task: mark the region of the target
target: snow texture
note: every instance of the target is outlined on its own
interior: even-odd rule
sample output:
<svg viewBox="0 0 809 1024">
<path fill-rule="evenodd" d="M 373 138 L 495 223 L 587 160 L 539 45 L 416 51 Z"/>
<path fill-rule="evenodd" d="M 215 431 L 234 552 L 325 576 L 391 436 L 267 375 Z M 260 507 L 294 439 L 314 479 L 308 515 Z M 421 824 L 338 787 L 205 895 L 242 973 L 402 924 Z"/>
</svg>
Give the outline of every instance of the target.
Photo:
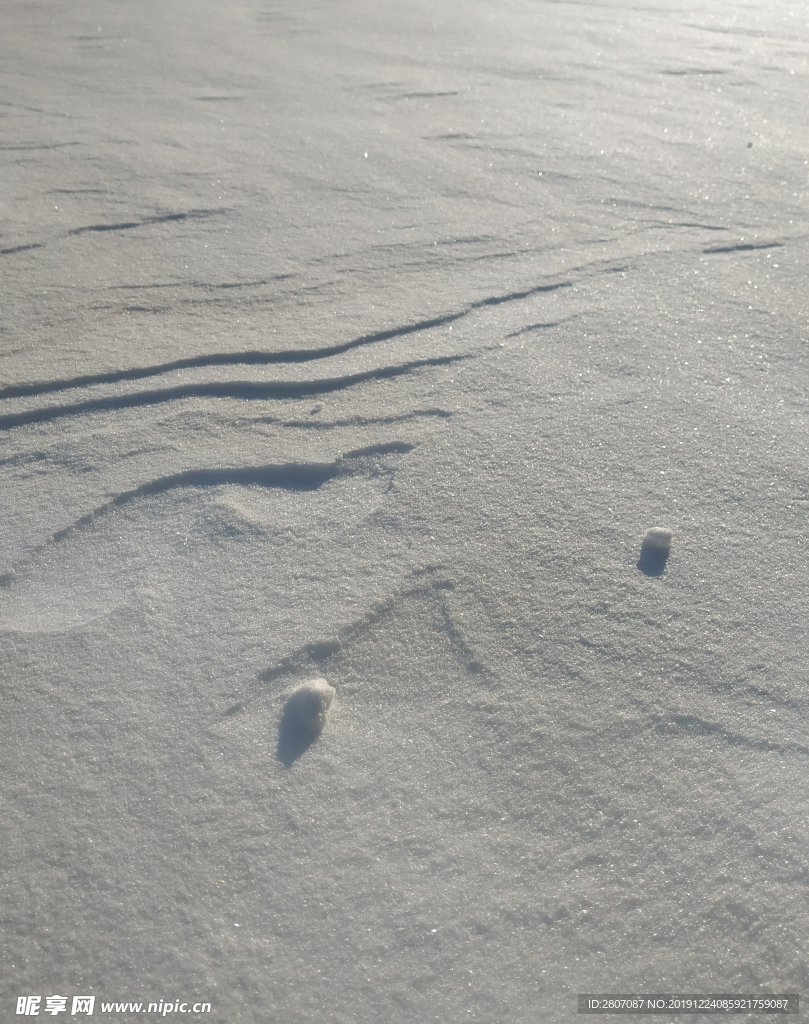
<svg viewBox="0 0 809 1024">
<path fill-rule="evenodd" d="M 809 801 L 807 347 L 809 12 L 804 2 L 716 0 L 455 0 L 382 4 L 361 0 L 6 1 L 0 35 L 0 635 L 3 1021 L 26 994 L 94 994 L 99 1002 L 210 1001 L 209 1023 L 554 1024 L 575 1019 L 577 992 L 806 992 L 809 966 Z M 301 728 L 289 695 L 314 678 L 338 692 L 319 736 Z M 672 531 L 671 549 L 641 540 L 653 523 Z"/>
</svg>

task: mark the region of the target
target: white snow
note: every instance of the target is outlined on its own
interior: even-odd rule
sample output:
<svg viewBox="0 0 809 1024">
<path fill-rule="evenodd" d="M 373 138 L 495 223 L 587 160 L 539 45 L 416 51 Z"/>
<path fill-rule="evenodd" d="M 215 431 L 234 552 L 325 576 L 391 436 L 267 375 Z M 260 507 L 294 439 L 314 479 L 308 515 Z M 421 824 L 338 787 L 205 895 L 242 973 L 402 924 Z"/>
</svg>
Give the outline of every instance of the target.
<svg viewBox="0 0 809 1024">
<path fill-rule="evenodd" d="M 802 993 L 807 979 L 807 551 L 806 168 L 808 19 L 801 3 L 520 1 L 423 3 L 143 0 L 137 4 L 10 2 L 1 32 L 0 258 L 4 303 L 0 340 L 0 637 L 2 644 L 3 1020 L 23 995 L 94 995 L 101 1002 L 211 1002 L 207 1022 L 554 1022 L 574 1019 L 577 992 Z M 289 737 L 283 712 L 291 693 L 314 678 L 337 694 L 319 735 Z M 649 572 L 640 545 L 655 523 L 674 539 Z"/>
</svg>

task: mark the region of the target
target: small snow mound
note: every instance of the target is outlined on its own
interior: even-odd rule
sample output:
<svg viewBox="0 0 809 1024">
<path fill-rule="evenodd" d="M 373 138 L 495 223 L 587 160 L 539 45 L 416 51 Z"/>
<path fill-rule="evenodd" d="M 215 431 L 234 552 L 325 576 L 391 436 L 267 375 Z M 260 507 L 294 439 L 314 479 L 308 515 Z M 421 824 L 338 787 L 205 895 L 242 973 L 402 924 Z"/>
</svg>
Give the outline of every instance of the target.
<svg viewBox="0 0 809 1024">
<path fill-rule="evenodd" d="M 326 716 L 336 691 L 324 678 L 315 678 L 304 683 L 294 690 L 285 704 L 283 715 L 283 721 L 288 727 L 293 728 L 314 738 L 320 734 L 325 723 Z"/>
<path fill-rule="evenodd" d="M 666 562 L 670 553 L 673 534 L 670 529 L 659 527 L 653 527 L 647 531 L 641 546 L 640 556 L 637 566 L 645 575 L 656 576 L 662 574 L 665 568 Z"/>
<path fill-rule="evenodd" d="M 321 733 L 335 693 L 335 688 L 322 678 L 314 678 L 300 685 L 289 696 L 284 707 L 279 726 L 277 757 L 286 767 L 290 767 L 314 742 Z"/>
</svg>

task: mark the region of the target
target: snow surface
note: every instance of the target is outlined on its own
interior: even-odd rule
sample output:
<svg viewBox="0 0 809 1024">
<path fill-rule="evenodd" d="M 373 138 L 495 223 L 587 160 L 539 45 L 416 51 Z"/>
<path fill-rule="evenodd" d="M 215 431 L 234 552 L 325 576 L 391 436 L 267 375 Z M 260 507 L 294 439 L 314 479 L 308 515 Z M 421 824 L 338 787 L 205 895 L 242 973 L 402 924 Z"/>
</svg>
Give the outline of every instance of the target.
<svg viewBox="0 0 809 1024">
<path fill-rule="evenodd" d="M 809 962 L 807 594 L 807 259 L 809 7 L 805 0 L 524 0 L 373 3 L 368 0 L 5 1 L 1 37 L 0 261 L 4 310 L 0 330 L 0 628 L 2 639 L 3 1020 L 24 995 L 92 994 L 100 1001 L 210 1000 L 209 1022 L 554 1022 L 574 1019 L 577 992 L 805 992 Z M 322 734 L 285 757 L 282 711 L 292 689 L 318 676 L 337 689 Z M 659 576 L 637 568 L 642 538 L 654 526 L 673 531 L 671 553 Z"/>
</svg>

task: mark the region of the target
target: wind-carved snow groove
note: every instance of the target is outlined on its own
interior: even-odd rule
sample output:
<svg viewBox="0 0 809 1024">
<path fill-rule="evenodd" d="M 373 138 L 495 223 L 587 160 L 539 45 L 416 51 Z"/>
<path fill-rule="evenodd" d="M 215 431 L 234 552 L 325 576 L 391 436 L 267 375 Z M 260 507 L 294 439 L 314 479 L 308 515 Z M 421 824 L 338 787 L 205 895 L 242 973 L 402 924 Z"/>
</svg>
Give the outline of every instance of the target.
<svg viewBox="0 0 809 1024">
<path fill-rule="evenodd" d="M 459 91 L 420 92 L 404 93 L 386 97 L 391 100 L 401 100 L 437 98 L 453 96 L 459 95 Z"/>
<path fill-rule="evenodd" d="M 748 251 L 763 250 L 779 247 L 783 247 L 784 243 L 780 242 L 770 242 L 772 243 L 751 244 L 741 244 L 732 246 L 707 248 L 702 250 L 704 254 L 719 254 Z"/>
<path fill-rule="evenodd" d="M 482 684 L 492 684 L 496 678 L 475 656 L 462 631 L 455 622 L 444 595 L 456 587 L 446 575 L 444 565 L 433 565 L 414 572 L 414 577 L 428 576 L 428 582 L 403 588 L 385 600 L 375 603 L 362 617 L 339 630 L 334 636 L 305 644 L 259 674 L 257 683 L 262 684 L 284 677 L 322 672 L 329 661 L 340 654 L 351 642 L 378 626 L 405 601 L 414 598 L 434 601 L 443 622 L 450 645 L 459 661 L 464 664 L 468 673 L 479 677 Z M 243 712 L 267 694 L 266 688 L 262 686 L 221 713 L 221 719 Z"/>
<path fill-rule="evenodd" d="M 451 132 L 447 134 L 443 134 L 427 136 L 423 136 L 422 138 L 428 141 L 453 141 L 474 140 L 479 137 L 472 134 L 461 132 Z"/>
<path fill-rule="evenodd" d="M 0 430 L 76 415 L 159 404 L 194 397 L 230 398 L 244 400 L 285 400 L 311 397 L 343 390 L 368 381 L 388 379 L 407 374 L 424 367 L 444 366 L 474 357 L 467 354 L 457 354 L 384 367 L 340 377 L 298 381 L 247 382 L 243 381 L 182 385 L 170 388 L 140 392 L 132 395 L 92 399 L 76 404 L 41 408 L 0 416 Z"/>
<path fill-rule="evenodd" d="M 283 364 L 308 362 L 339 355 L 354 349 L 448 325 L 468 316 L 476 310 L 526 298 L 536 294 L 572 287 L 571 280 L 536 286 L 526 290 L 487 298 L 471 303 L 462 310 L 361 336 L 346 342 L 326 347 L 269 352 L 249 351 L 230 353 L 215 353 L 186 358 L 151 366 L 71 378 L 7 386 L 0 389 L 0 399 L 27 397 L 102 384 L 137 380 L 178 370 L 218 366 Z"/>
<path fill-rule="evenodd" d="M 322 463 L 291 463 L 211 469 L 207 468 L 191 469 L 151 480 L 135 488 L 121 493 L 84 515 L 68 526 L 55 532 L 50 539 L 36 549 L 11 572 L 0 577 L 0 585 L 11 586 L 19 572 L 43 551 L 67 539 L 79 531 L 94 524 L 100 517 L 135 500 L 180 488 L 220 486 L 230 484 L 276 488 L 291 491 L 314 491 L 333 479 L 351 477 L 361 472 L 361 460 L 389 454 L 405 454 L 413 450 L 415 445 L 405 442 L 396 441 L 374 444 L 344 453 L 332 462 Z"/>
<path fill-rule="evenodd" d="M 92 232 L 109 232 L 129 230 L 145 226 L 189 219 L 201 219 L 230 212 L 222 207 L 215 209 L 196 209 L 181 213 L 158 215 L 137 220 L 117 223 L 88 225 L 72 229 L 60 235 L 55 236 L 56 239 L 74 236 Z M 6 255 L 42 247 L 47 243 L 39 242 L 0 249 L 0 255 Z"/>
<path fill-rule="evenodd" d="M 804 755 L 809 755 L 809 747 L 792 741 L 779 743 L 766 739 L 753 739 L 742 734 L 733 732 L 718 723 L 709 721 L 696 716 L 676 713 L 654 716 L 654 729 L 662 735 L 675 736 L 709 737 L 724 740 L 727 744 L 742 746 L 759 751 L 772 751 L 781 753 L 794 752 Z"/>
<path fill-rule="evenodd" d="M 682 222 L 678 222 L 658 220 L 651 220 L 646 223 L 666 229 L 673 228 L 682 228 L 697 229 L 716 232 L 726 232 L 731 229 L 725 226 L 712 225 L 699 222 L 688 221 Z"/>
<path fill-rule="evenodd" d="M 127 230 L 143 226 L 183 220 L 194 218 L 199 219 L 227 212 L 222 209 L 214 209 L 208 210 L 200 209 L 180 213 L 161 215 L 144 218 L 138 221 L 125 222 L 108 224 L 96 224 L 73 229 L 68 232 L 69 236 L 92 232 L 101 232 Z"/>
<path fill-rule="evenodd" d="M 105 287 L 103 291 L 151 291 L 163 289 L 177 290 L 181 288 L 201 289 L 206 291 L 217 290 L 237 290 L 270 285 L 275 282 L 288 280 L 295 275 L 287 273 L 283 273 L 255 280 L 217 283 L 198 281 L 178 281 L 143 284 L 125 284 Z"/>
<path fill-rule="evenodd" d="M 27 151 L 48 150 L 83 145 L 83 143 L 76 141 L 46 144 L 26 144 L 6 146 L 0 146 L 0 152 L 5 151 Z"/>
<path fill-rule="evenodd" d="M 722 75 L 726 73 L 723 69 L 706 69 L 690 68 L 688 69 L 680 69 L 664 70 L 659 73 L 672 76 L 695 76 Z"/>
<path fill-rule="evenodd" d="M 563 321 L 554 321 L 556 322 L 539 323 L 528 325 L 514 332 L 507 334 L 505 337 L 509 339 L 520 336 L 524 334 L 539 330 L 543 330 L 552 328 L 558 326 Z"/>
<path fill-rule="evenodd" d="M 535 286 L 525 290 L 508 293 L 504 295 L 492 297 L 477 301 L 470 306 L 469 311 L 476 309 L 503 304 L 509 302 L 522 300 L 536 294 L 553 291 L 574 286 L 572 281 L 564 281 L 553 284 Z"/>
<path fill-rule="evenodd" d="M 7 255 L 30 250 L 42 248 L 45 243 L 29 243 L 8 248 L 0 249 L 0 255 Z"/>
<path fill-rule="evenodd" d="M 313 417 L 307 420 L 283 420 L 277 417 L 252 417 L 248 422 L 272 424 L 287 428 L 319 430 L 323 431 L 348 427 L 380 425 L 385 425 L 431 417 L 446 419 L 452 416 L 451 412 L 441 409 L 411 410 L 410 412 L 381 417 L 366 417 L 358 416 L 342 419 L 321 421 Z M 0 460 L 0 466 L 5 464 Z"/>
</svg>

